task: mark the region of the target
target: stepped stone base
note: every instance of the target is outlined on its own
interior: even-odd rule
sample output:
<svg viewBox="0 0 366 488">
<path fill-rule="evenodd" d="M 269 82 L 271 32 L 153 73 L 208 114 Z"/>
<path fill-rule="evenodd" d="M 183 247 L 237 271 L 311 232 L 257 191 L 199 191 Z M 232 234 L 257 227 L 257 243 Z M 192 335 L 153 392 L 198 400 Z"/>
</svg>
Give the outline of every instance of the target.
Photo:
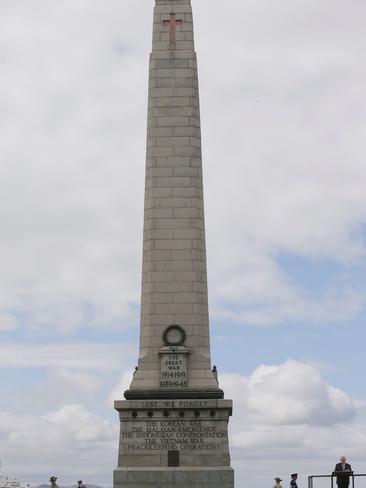
<svg viewBox="0 0 366 488">
<path fill-rule="evenodd" d="M 117 468 L 114 472 L 114 488 L 209 488 L 234 488 L 234 472 L 232 468 L 228 467 L 199 467 L 191 468 L 167 468 L 163 469 L 159 468 Z"/>
</svg>

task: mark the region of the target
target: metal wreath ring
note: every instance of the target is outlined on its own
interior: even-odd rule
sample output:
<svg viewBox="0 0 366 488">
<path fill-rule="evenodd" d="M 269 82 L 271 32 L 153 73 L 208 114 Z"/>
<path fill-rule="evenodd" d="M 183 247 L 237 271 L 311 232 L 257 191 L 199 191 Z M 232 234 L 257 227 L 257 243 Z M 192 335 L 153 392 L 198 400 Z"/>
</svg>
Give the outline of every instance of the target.
<svg viewBox="0 0 366 488">
<path fill-rule="evenodd" d="M 165 345 L 170 346 L 183 346 L 186 339 L 186 333 L 184 329 L 181 326 L 177 325 L 170 325 L 164 330 L 163 335 L 163 340 Z M 171 330 L 175 330 L 179 331 L 180 335 L 181 336 L 179 341 L 177 341 L 173 342 L 168 339 L 168 335 Z"/>
</svg>

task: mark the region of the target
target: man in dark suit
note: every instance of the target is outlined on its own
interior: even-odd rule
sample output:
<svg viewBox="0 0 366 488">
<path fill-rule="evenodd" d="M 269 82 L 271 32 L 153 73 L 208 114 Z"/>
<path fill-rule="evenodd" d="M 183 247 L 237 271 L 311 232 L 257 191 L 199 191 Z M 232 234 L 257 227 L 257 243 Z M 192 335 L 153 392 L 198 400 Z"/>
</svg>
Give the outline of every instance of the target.
<svg viewBox="0 0 366 488">
<path fill-rule="evenodd" d="M 338 488 L 348 488 L 349 486 L 350 481 L 350 477 L 345 474 L 340 474 L 344 472 L 351 472 L 352 470 L 351 466 L 347 461 L 345 456 L 342 456 L 339 463 L 335 466 L 335 474 L 340 473 L 337 477 L 337 482 Z"/>
</svg>

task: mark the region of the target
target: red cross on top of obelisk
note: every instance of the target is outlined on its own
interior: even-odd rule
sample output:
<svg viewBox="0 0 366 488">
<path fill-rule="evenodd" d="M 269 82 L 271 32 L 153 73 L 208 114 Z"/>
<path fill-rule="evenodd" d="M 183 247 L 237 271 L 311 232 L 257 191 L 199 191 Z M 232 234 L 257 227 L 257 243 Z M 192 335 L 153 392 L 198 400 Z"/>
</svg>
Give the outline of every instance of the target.
<svg viewBox="0 0 366 488">
<path fill-rule="evenodd" d="M 184 21 L 180 20 L 177 20 L 176 18 L 176 14 L 172 13 L 174 14 L 170 14 L 170 18 L 169 20 L 165 20 L 162 22 L 166 25 L 167 24 L 169 24 L 170 28 L 170 42 L 175 44 L 176 42 L 176 28 L 177 24 L 180 24 Z"/>
</svg>

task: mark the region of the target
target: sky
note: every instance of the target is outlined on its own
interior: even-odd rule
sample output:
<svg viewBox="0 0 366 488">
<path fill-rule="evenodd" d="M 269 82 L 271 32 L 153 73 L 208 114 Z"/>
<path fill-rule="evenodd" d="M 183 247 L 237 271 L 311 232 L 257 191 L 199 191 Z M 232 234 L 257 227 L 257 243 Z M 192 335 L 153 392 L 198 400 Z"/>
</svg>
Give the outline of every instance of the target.
<svg viewBox="0 0 366 488">
<path fill-rule="evenodd" d="M 307 475 L 330 473 L 340 455 L 346 455 L 357 472 L 366 472 L 365 320 L 366 316 L 366 98 L 365 31 L 366 3 L 362 0 L 276 0 L 193 1 L 200 82 L 212 353 L 226 397 L 234 399 L 234 414 L 230 424 L 231 455 L 236 474 L 236 488 L 273 486 L 273 477 L 280 476 L 288 486 L 290 472 L 299 472 L 299 487 L 305 487 Z M 117 456 L 119 421 L 112 404 L 128 388 L 138 351 L 148 64 L 152 27 L 152 0 L 0 0 L 0 456 L 6 473 L 34 483 L 46 483 L 50 475 L 58 475 L 60 484 L 74 483 L 78 479 L 110 487 Z"/>
</svg>

